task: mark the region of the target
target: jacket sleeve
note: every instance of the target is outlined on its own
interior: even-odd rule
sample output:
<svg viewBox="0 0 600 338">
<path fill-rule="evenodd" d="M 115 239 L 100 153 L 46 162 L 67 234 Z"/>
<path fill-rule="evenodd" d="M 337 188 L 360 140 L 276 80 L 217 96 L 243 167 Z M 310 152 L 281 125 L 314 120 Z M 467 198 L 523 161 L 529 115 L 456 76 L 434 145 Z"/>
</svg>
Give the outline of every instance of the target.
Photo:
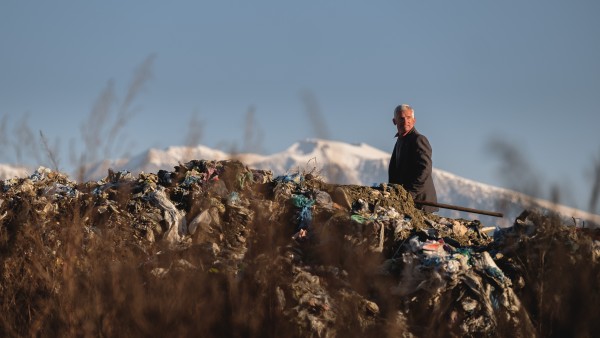
<svg viewBox="0 0 600 338">
<path fill-rule="evenodd" d="M 415 178 L 411 186 L 406 189 L 417 194 L 424 192 L 426 180 L 431 176 L 432 170 L 432 149 L 428 140 L 424 135 L 419 135 L 416 140 L 416 161 L 414 169 Z"/>
</svg>

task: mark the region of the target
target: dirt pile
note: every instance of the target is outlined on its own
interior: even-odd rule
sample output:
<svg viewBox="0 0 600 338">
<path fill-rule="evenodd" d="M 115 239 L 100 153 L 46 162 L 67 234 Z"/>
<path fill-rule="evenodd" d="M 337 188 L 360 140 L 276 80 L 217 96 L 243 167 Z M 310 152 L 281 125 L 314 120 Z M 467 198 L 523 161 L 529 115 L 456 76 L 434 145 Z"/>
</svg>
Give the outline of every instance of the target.
<svg viewBox="0 0 600 338">
<path fill-rule="evenodd" d="M 592 317 L 600 302 L 596 285 L 600 275 L 600 235 L 592 230 L 568 228 L 552 217 L 530 212 L 524 213 L 511 228 L 486 233 L 477 221 L 446 219 L 416 210 L 409 195 L 400 186 L 383 184 L 376 187 L 331 185 L 308 173 L 294 173 L 274 178 L 270 171 L 248 169 L 240 161 L 200 161 L 178 165 L 175 170 L 133 176 L 127 172 L 110 172 L 102 181 L 77 184 L 59 173 L 40 168 L 30 178 L 6 180 L 0 184 L 0 248 L 1 336 L 193 336 L 259 336 L 263 337 L 422 336 L 586 336 L 600 329 Z"/>
</svg>

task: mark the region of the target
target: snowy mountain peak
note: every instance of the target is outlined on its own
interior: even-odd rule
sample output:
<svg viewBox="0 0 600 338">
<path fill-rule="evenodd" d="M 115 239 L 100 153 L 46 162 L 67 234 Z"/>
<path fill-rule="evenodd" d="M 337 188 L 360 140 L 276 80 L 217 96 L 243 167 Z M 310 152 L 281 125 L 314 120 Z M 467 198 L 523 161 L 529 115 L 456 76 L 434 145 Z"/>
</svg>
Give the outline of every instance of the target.
<svg viewBox="0 0 600 338">
<path fill-rule="evenodd" d="M 355 144 L 319 139 L 307 139 L 293 144 L 284 151 L 270 155 L 248 154 L 231 154 L 201 145 L 193 147 L 173 146 L 163 149 L 150 149 L 133 157 L 111 161 L 107 160 L 93 165 L 90 169 L 91 174 L 87 179 L 96 180 L 106 176 L 108 167 L 114 170 L 126 170 L 136 174 L 140 172 L 155 173 L 161 170 L 173 170 L 175 166 L 193 159 L 221 160 L 238 159 L 251 168 L 270 170 L 277 176 L 296 170 L 316 171 L 328 182 L 342 184 L 355 184 L 372 186 L 387 181 L 388 162 L 391 154 L 363 143 Z M 512 191 L 469 180 L 439 169 L 433 168 L 433 177 L 438 195 L 438 202 L 471 208 L 502 212 L 506 215 L 502 219 L 448 210 L 440 210 L 439 215 L 446 217 L 476 219 L 487 225 L 509 226 L 524 209 L 533 207 L 560 212 L 564 217 L 589 226 L 597 226 L 600 222 L 600 216 L 591 214 L 569 207 L 557 205 Z M 2 166 L 0 170 L 3 179 L 15 176 L 23 177 L 22 172 L 12 171 L 12 167 Z"/>
<path fill-rule="evenodd" d="M 13 165 L 9 164 L 0 164 L 0 179 L 7 179 L 15 177 L 23 177 L 28 175 L 30 171 L 30 169 L 22 166 Z"/>
<path fill-rule="evenodd" d="M 370 146 L 364 143 L 353 144 L 337 141 L 318 139 L 307 139 L 295 143 L 286 150 L 285 152 L 289 154 L 295 154 L 299 156 L 317 155 L 324 154 L 329 158 L 335 156 L 341 156 L 339 155 L 354 157 L 358 157 L 366 159 L 376 159 L 389 158 L 389 154 L 378 149 Z"/>
</svg>

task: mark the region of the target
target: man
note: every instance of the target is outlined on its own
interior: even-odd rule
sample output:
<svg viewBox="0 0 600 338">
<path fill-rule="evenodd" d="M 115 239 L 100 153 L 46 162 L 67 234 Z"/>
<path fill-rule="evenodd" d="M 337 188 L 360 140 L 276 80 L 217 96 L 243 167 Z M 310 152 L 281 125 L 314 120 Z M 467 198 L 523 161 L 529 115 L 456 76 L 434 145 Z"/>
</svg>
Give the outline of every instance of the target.
<svg viewBox="0 0 600 338">
<path fill-rule="evenodd" d="M 389 183 L 394 183 L 402 185 L 412 196 L 415 201 L 425 201 L 437 203 L 436 191 L 432 179 L 432 149 L 427 138 L 418 132 L 414 127 L 416 121 L 413 108 L 406 104 L 401 104 L 395 108 L 393 122 L 397 130 L 397 140 L 390 160 L 388 173 L 389 175 Z M 440 209 L 436 207 L 428 206 L 420 206 L 420 208 L 427 212 L 434 212 Z"/>
</svg>

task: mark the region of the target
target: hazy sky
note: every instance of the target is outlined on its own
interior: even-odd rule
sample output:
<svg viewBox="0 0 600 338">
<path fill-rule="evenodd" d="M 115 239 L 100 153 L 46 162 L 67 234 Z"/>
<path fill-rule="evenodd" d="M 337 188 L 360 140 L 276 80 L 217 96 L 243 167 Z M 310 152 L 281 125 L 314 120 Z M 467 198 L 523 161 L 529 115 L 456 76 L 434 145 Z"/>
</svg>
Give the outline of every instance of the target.
<svg viewBox="0 0 600 338">
<path fill-rule="evenodd" d="M 410 103 L 416 110 L 417 128 L 431 140 L 434 166 L 470 179 L 501 186 L 509 185 L 497 171 L 504 164 L 487 149 L 491 139 L 501 139 L 516 147 L 529 162 L 531 171 L 524 170 L 521 179 L 543 182 L 542 196 L 548 198 L 550 183 L 563 187 L 563 202 L 586 209 L 589 196 L 592 163 L 600 158 L 600 9 L 600 1 L 247 1 L 5 1 L 0 2 L 0 116 L 4 116 L 5 132 L 0 137 L 4 144 L 0 162 L 16 162 L 16 152 L 6 144 L 25 117 L 36 138 L 41 129 L 52 145 L 59 138 L 61 169 L 69 168 L 69 143 L 82 144 L 81 128 L 104 90 L 111 87 L 116 99 L 109 107 L 115 117 L 126 100 L 136 71 L 145 67 L 151 72 L 125 111 L 136 113 L 126 124 L 127 139 L 113 139 L 120 152 L 135 154 L 147 148 L 185 144 L 192 116 L 201 122 L 201 143 L 211 147 L 243 149 L 244 127 L 249 107 L 254 107 L 255 128 L 265 133 L 261 142 L 255 142 L 266 154 L 283 150 L 296 141 L 315 136 L 354 143 L 363 142 L 391 153 L 395 130 L 391 122 L 393 108 L 400 103 Z M 317 108 L 308 109 L 307 93 Z M 308 110 L 320 112 L 311 120 Z M 317 129 L 314 119 L 324 122 Z"/>
</svg>

